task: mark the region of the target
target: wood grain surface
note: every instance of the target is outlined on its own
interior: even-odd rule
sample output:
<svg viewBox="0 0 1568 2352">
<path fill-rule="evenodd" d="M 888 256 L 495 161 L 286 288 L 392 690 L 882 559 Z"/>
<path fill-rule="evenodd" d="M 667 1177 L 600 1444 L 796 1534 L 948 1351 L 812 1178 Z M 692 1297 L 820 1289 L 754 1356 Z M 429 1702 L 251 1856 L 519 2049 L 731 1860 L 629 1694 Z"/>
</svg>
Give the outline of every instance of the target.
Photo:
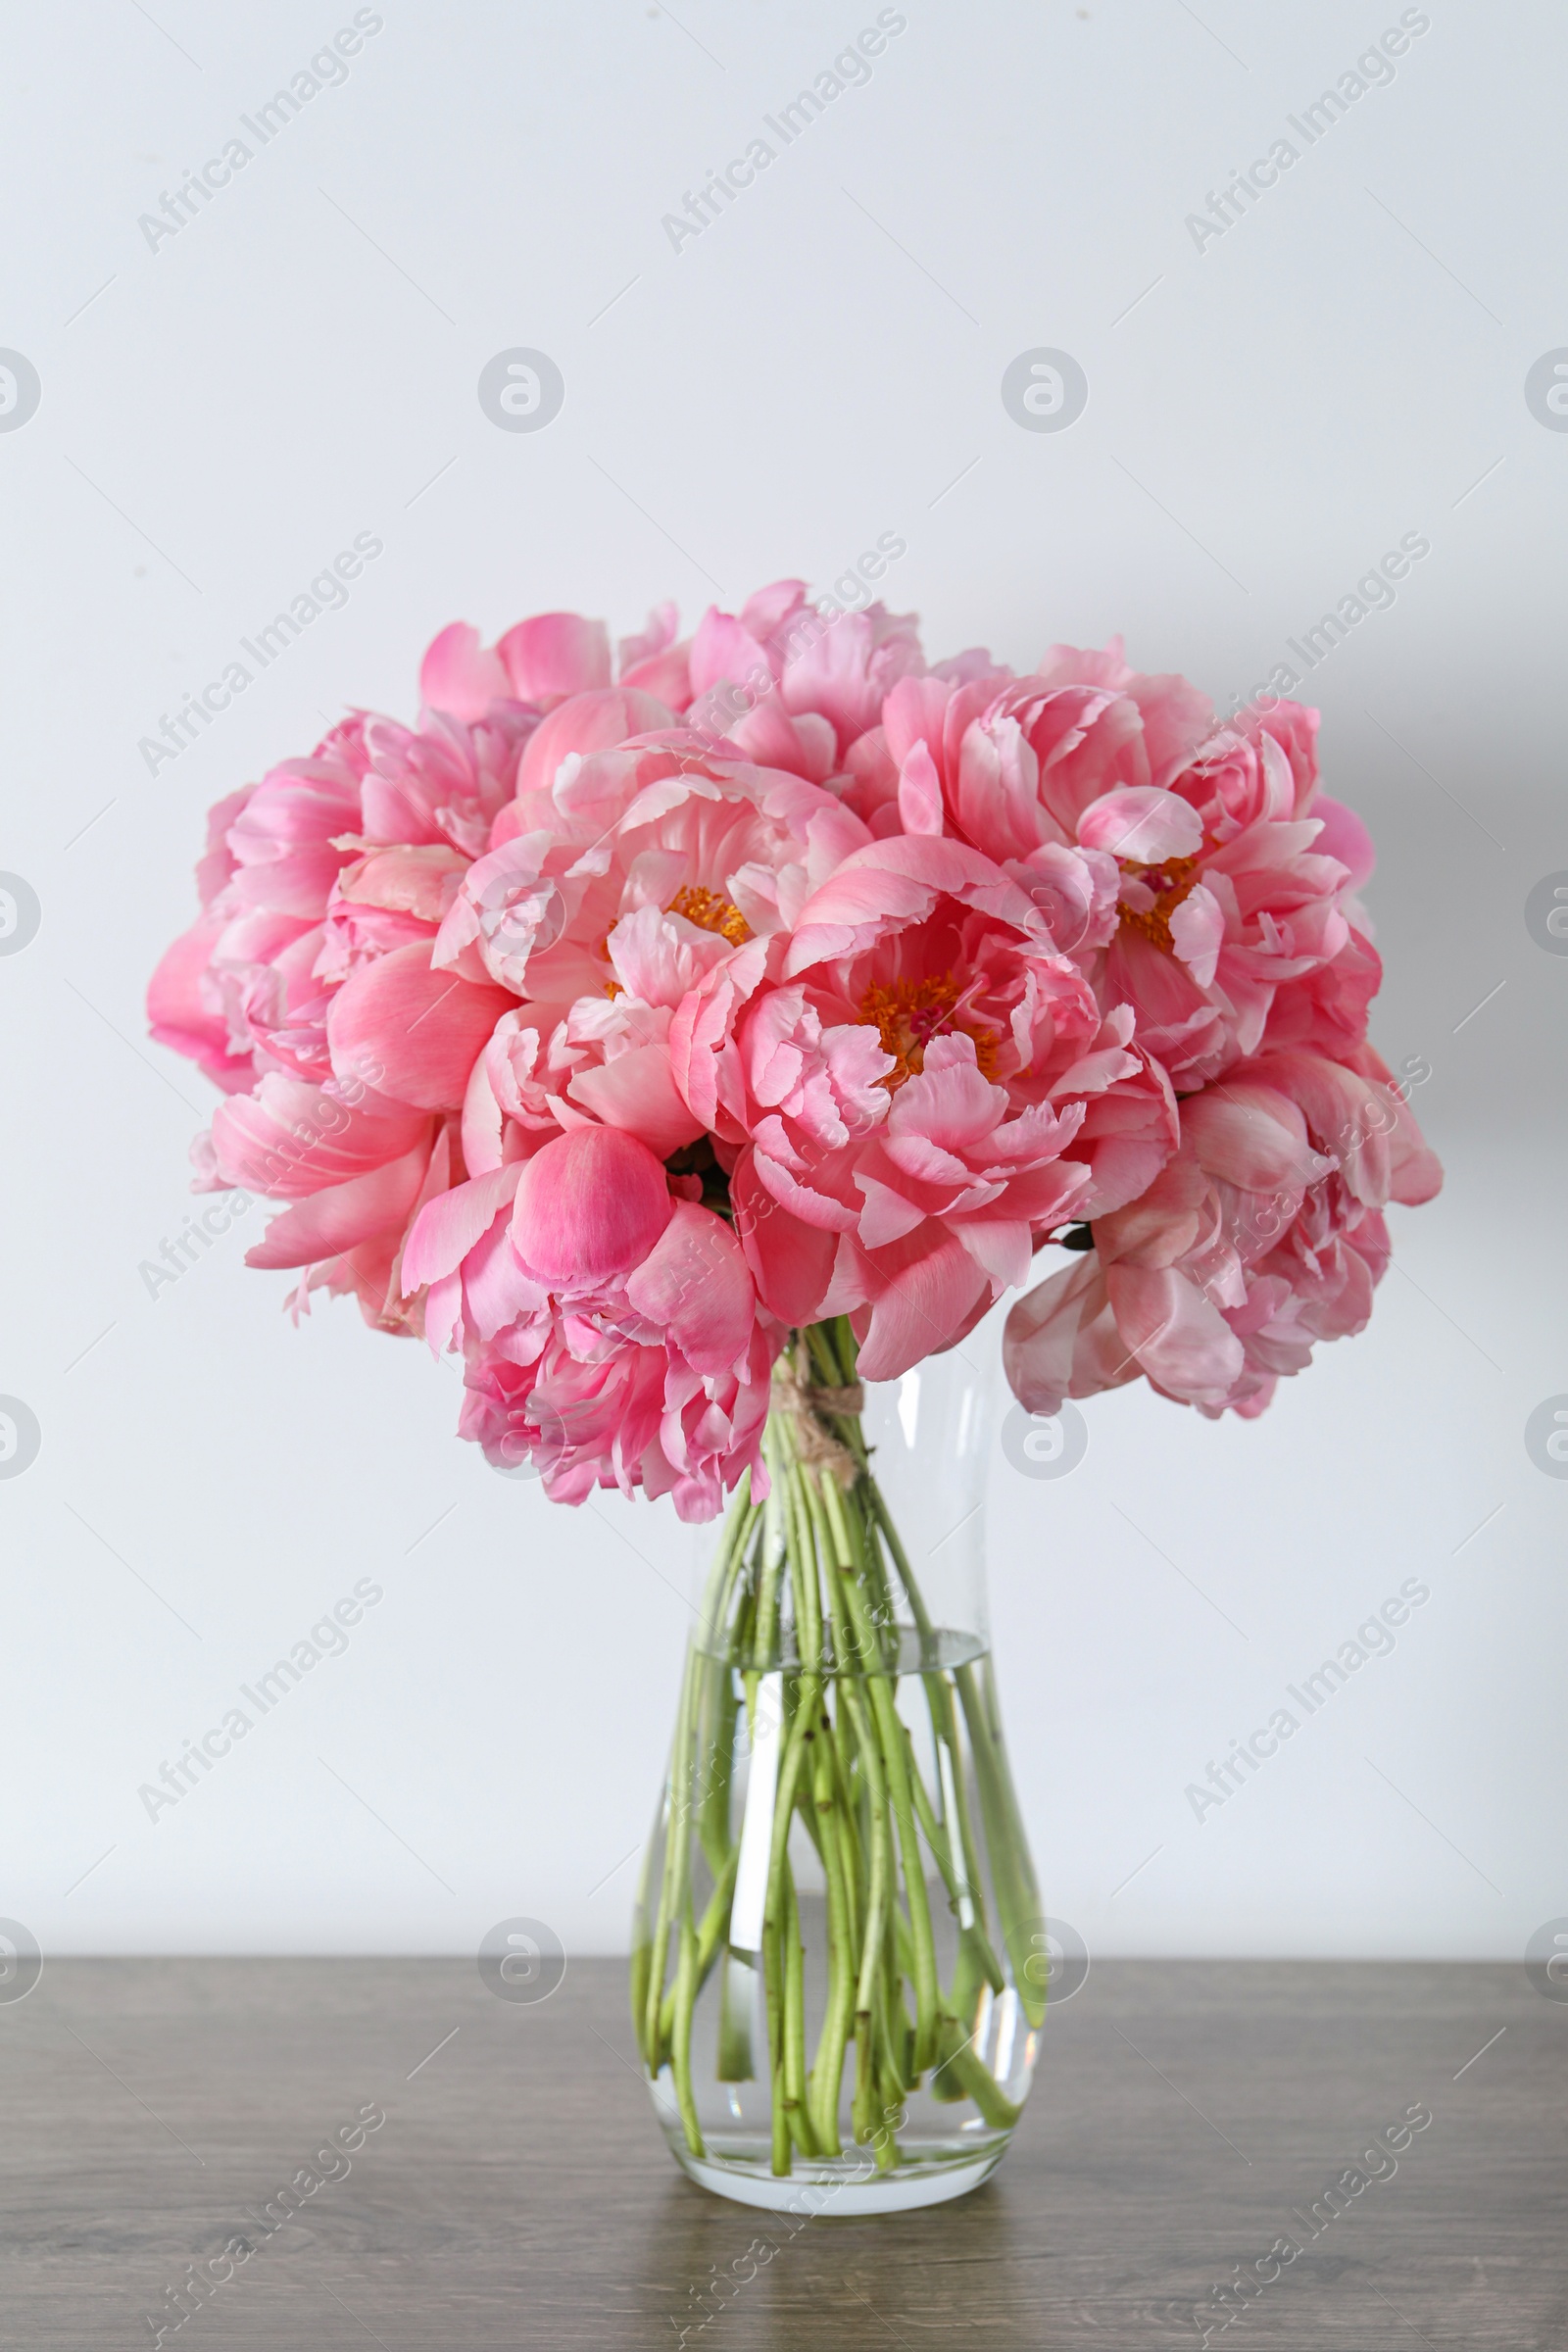
<svg viewBox="0 0 1568 2352">
<path fill-rule="evenodd" d="M 1520 1967 L 1379 1963 L 1103 1963 L 1047 2025 L 1041 2073 L 1013 2148 L 994 2181 L 966 2200 L 904 2218 L 790 2221 L 716 2201 L 685 2181 L 666 2153 L 634 2063 L 619 1962 L 579 1960 L 548 2002 L 495 1999 L 472 1965 L 450 1960 L 142 1960 L 53 1961 L 27 2000 L 0 2007 L 4 2195 L 0 2343 L 45 2352 L 150 2344 L 170 2287 L 239 2236 L 255 2250 L 166 2343 L 400 2352 L 500 2347 L 702 2348 L 702 2352 L 836 2352 L 894 2345 L 999 2352 L 1085 2343 L 1108 2352 L 1209 2342 L 1366 2352 L 1568 2346 L 1568 2007 L 1537 1995 Z M 264 2237 L 264 2204 L 365 2108 L 385 2116 L 348 2164 Z M 1432 2123 L 1332 2220 L 1310 2211 L 1381 2131 L 1424 2106 Z M 1284 2237 L 1302 2248 L 1223 2334 L 1210 2292 Z"/>
</svg>

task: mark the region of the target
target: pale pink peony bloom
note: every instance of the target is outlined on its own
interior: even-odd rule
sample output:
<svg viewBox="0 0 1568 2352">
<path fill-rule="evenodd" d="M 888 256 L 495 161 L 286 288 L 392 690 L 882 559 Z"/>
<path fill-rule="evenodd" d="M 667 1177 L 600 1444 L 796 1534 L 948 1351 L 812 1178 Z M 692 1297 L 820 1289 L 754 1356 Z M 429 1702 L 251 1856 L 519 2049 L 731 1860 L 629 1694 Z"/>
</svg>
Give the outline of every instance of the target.
<svg viewBox="0 0 1568 2352">
<path fill-rule="evenodd" d="M 1105 1021 L 1080 972 L 1057 954 L 1039 909 L 994 863 L 963 845 L 929 838 L 885 840 L 851 854 L 802 909 L 776 980 L 762 952 L 747 949 L 714 971 L 676 1013 L 671 1041 L 680 1087 L 707 1129 L 736 1152 L 730 1183 L 737 1223 L 765 1305 L 792 1324 L 851 1311 L 867 1378 L 886 1379 L 960 1338 L 1006 1287 L 1024 1280 L 1037 1242 L 1060 1223 L 1102 1213 L 1146 1186 L 1175 1144 L 1175 1113 L 1165 1077 L 1132 1044 L 1132 1019 L 1123 1011 Z"/>
<path fill-rule="evenodd" d="M 396 1271 L 405 1235 L 424 1200 L 453 1182 L 455 1123 L 377 1102 L 368 1109 L 358 1090 L 318 1087 L 274 1071 L 262 1076 L 253 1094 L 229 1098 L 192 1151 L 198 1191 L 243 1187 L 295 1204 L 271 1220 L 262 1241 L 247 1252 L 246 1263 L 263 1268 L 299 1268 L 303 1279 L 292 1300 L 296 1313 L 304 1310 L 313 1288 L 354 1293 L 368 1321 L 389 1330 L 417 1329 L 404 1304 Z"/>
<path fill-rule="evenodd" d="M 288 761 L 215 808 L 200 878 L 205 913 L 162 960 L 148 991 L 154 1036 L 192 1054 L 232 1096 L 196 1151 L 199 1185 L 236 1184 L 301 1204 L 274 1220 L 247 1262 L 301 1268 L 296 1312 L 314 1288 L 354 1291 L 368 1319 L 397 1330 L 411 1325 L 394 1274 L 405 1232 L 428 1193 L 454 1181 L 457 1122 L 434 1115 L 459 1110 L 474 1058 L 513 998 L 489 983 L 429 976 L 430 950 L 461 879 L 515 790 L 519 760 L 537 716 L 511 706 L 466 726 L 438 716 L 420 733 L 361 712 L 334 728 L 308 759 Z"/>
<path fill-rule="evenodd" d="M 1118 640 L 1104 655 L 1053 648 L 1036 678 L 990 673 L 956 685 L 932 677 L 904 679 L 888 696 L 881 724 L 852 749 L 850 800 L 876 832 L 947 832 L 975 844 L 1045 904 L 1062 847 L 1088 858 L 1095 890 L 1066 948 L 1082 960 L 1103 1004 L 1132 1004 L 1143 1043 L 1188 1087 L 1275 1042 L 1268 1025 L 1281 991 L 1316 978 L 1345 956 L 1352 988 L 1370 953 L 1354 891 L 1371 869 L 1370 842 L 1351 812 L 1316 795 L 1315 714 L 1290 704 L 1217 731 L 1208 701 L 1178 677 L 1143 677 L 1125 667 Z M 1281 1039 L 1334 1046 L 1333 1023 L 1317 1034 L 1313 995 L 1282 1009 Z"/>
<path fill-rule="evenodd" d="M 749 599 L 738 617 L 710 608 L 696 631 L 690 651 L 691 724 L 741 744 L 757 758 L 795 768 L 819 782 L 824 760 L 836 767 L 852 743 L 878 723 L 883 700 L 900 678 L 925 669 L 914 615 L 895 615 L 877 602 L 858 612 L 824 613 L 808 600 L 804 582 L 785 578 Z"/>
<path fill-rule="evenodd" d="M 1094 1250 L 1027 1295 L 1007 1317 L 1004 1356 L 1013 1391 L 1031 1411 L 1054 1413 L 1065 1396 L 1085 1396 L 1144 1376 L 1159 1391 L 1213 1417 L 1228 1407 L 1250 1417 L 1264 1409 L 1280 1377 L 1304 1369 L 1314 1344 L 1361 1330 L 1391 1250 L 1381 1210 L 1390 1200 L 1416 1205 L 1437 1194 L 1442 1172 L 1380 1057 L 1364 1045 L 1349 1062 L 1283 1052 L 1236 1065 L 1226 1078 L 1181 1102 L 1182 1149 L 1140 1199 L 1094 1223 Z"/>
</svg>

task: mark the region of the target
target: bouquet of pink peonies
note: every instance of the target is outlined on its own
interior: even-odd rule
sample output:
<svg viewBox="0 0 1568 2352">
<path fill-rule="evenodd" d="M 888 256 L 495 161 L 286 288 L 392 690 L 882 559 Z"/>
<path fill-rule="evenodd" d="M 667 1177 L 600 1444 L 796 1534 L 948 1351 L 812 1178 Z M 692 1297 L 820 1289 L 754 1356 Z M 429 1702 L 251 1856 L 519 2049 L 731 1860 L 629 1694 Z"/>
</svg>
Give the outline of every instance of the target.
<svg viewBox="0 0 1568 2352">
<path fill-rule="evenodd" d="M 163 958 L 149 993 L 154 1036 L 195 1058 L 227 1094 L 196 1150 L 200 1188 L 244 1187 L 286 1202 L 247 1262 L 297 1271 L 296 1313 L 318 1289 L 355 1294 L 368 1322 L 462 1353 L 465 1436 L 572 1503 L 600 1486 L 670 1495 L 683 1519 L 710 1520 L 733 1496 L 685 1673 L 666 1800 L 646 1869 L 632 1979 L 638 2036 L 678 2156 L 710 2187 L 736 2175 L 854 2184 L 849 2138 L 906 2204 L 958 2192 L 997 2162 L 1028 2082 L 1050 1951 L 980 1637 L 928 1604 L 872 1466 L 863 1393 L 954 1348 L 1053 1243 L 1064 1253 L 1007 1316 L 1003 1355 L 1014 1394 L 1035 1414 L 1138 1378 L 1205 1414 L 1257 1414 L 1317 1343 L 1360 1330 L 1390 1254 L 1384 1205 L 1430 1199 L 1441 1173 L 1365 1029 L 1381 969 L 1356 894 L 1373 862 L 1358 819 L 1317 791 L 1316 713 L 1283 701 L 1221 725 L 1196 687 L 1059 646 L 1020 677 L 975 650 L 928 666 L 910 618 L 816 607 L 791 579 L 677 640 L 672 607 L 612 656 L 604 627 L 568 613 L 525 619 L 489 649 L 456 623 L 425 654 L 416 727 L 362 712 L 213 810 L 199 922 Z M 701 2000 L 716 2058 L 706 2086 L 692 2055 Z"/>
<path fill-rule="evenodd" d="M 784 580 L 677 644 L 671 607 L 620 647 L 616 684 L 604 626 L 566 613 L 523 620 L 490 650 L 456 623 L 425 654 L 418 727 L 361 712 L 212 811 L 199 922 L 166 955 L 149 991 L 154 1036 L 196 1058 L 228 1094 L 196 1151 L 201 1188 L 243 1187 L 289 1202 L 247 1262 L 300 1271 L 296 1310 L 317 1288 L 353 1292 L 372 1324 L 463 1350 L 467 1394 L 461 1428 L 502 1463 L 535 1462 L 553 1497 L 577 1502 L 597 1484 L 671 1494 L 682 1517 L 710 1518 L 746 1470 L 765 1493 L 760 1450 L 772 1367 L 790 1333 L 847 1317 L 860 1377 L 884 1381 L 961 1339 L 1053 1239 L 1079 1252 L 1012 1309 L 1004 1357 L 1015 1394 L 1037 1412 L 1138 1377 L 1204 1412 L 1257 1413 L 1316 1342 L 1361 1329 L 1389 1253 L 1384 1203 L 1429 1199 L 1440 1172 L 1364 1030 L 1380 968 L 1356 896 L 1373 860 L 1359 820 L 1317 790 L 1316 714 L 1289 702 L 1226 727 L 1190 683 L 1131 672 L 1120 653 L 1054 648 L 1022 678 L 976 651 L 928 667 L 910 617 L 821 611 Z"/>
</svg>

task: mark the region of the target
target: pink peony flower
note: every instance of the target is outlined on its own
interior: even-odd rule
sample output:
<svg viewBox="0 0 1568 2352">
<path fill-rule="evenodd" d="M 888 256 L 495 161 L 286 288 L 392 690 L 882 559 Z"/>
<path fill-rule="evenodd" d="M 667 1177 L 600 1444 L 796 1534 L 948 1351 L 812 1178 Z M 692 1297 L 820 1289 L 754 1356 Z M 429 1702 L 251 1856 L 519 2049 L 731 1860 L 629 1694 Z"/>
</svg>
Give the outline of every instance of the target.
<svg viewBox="0 0 1568 2352">
<path fill-rule="evenodd" d="M 1390 1199 L 1412 1205 L 1436 1195 L 1442 1172 L 1378 1056 L 1364 1045 L 1349 1062 L 1286 1052 L 1236 1065 L 1225 1079 L 1181 1102 L 1182 1148 L 1140 1199 L 1095 1223 L 1093 1251 L 1026 1296 L 1007 1317 L 1004 1352 L 1010 1384 L 1030 1411 L 1054 1413 L 1064 1396 L 1085 1396 L 1144 1375 L 1157 1390 L 1213 1417 L 1228 1407 L 1250 1417 L 1266 1406 L 1280 1378 L 1305 1368 L 1313 1344 L 1362 1330 L 1391 1249 L 1381 1211 Z"/>
<path fill-rule="evenodd" d="M 462 1346 L 467 1361 L 464 1434 L 478 1438 L 490 1458 L 511 1466 L 534 1460 L 553 1498 L 579 1501 L 596 1484 L 671 1494 L 681 1517 L 707 1519 L 748 1468 L 759 1497 L 767 1490 L 760 1453 L 772 1361 L 785 1330 L 761 1313 L 742 1250 L 725 1220 L 693 1201 L 671 1200 L 664 1167 L 643 1142 L 610 1127 L 584 1125 L 428 1202 L 410 1236 L 402 1272 L 408 1290 L 428 1284 L 427 1329 L 433 1343 Z"/>
<path fill-rule="evenodd" d="M 368 1321 L 399 1332 L 418 1326 L 394 1278 L 404 1234 L 422 1200 L 458 1173 L 456 1118 L 475 1055 L 512 999 L 499 989 L 430 974 L 430 955 L 446 907 L 515 786 L 518 762 L 537 716 L 515 707 L 496 708 L 470 727 L 440 717 L 419 733 L 362 712 L 333 729 L 309 759 L 287 761 L 215 808 L 200 876 L 204 915 L 165 956 L 148 990 L 153 1035 L 195 1057 L 232 1097 L 196 1147 L 199 1186 L 241 1185 L 299 1204 L 274 1220 L 246 1262 L 301 1270 L 296 1312 L 316 1288 L 354 1292 Z"/>
<path fill-rule="evenodd" d="M 738 1147 L 729 1186 L 740 1232 L 764 1303 L 793 1324 L 852 1311 L 865 1376 L 885 1380 L 960 1338 L 1007 1286 L 1024 1280 L 1036 1242 L 1062 1221 L 1102 1213 L 1145 1186 L 1175 1144 L 1175 1110 L 1164 1076 L 1133 1046 L 1130 1016 L 1102 1017 L 1080 972 L 1058 955 L 1039 909 L 988 858 L 954 842 L 893 839 L 853 852 L 802 908 L 777 977 L 764 951 L 743 951 L 711 972 L 677 1012 L 670 1037 L 678 1080 L 693 1110 L 723 1145 Z"/>
<path fill-rule="evenodd" d="M 1216 733 L 1209 704 L 1181 678 L 1143 678 L 1125 667 L 1118 640 L 1105 655 L 1053 649 L 1037 678 L 991 673 L 958 685 L 935 678 L 905 679 L 888 696 L 881 726 L 854 747 L 852 802 L 875 831 L 949 832 L 975 844 L 1042 901 L 1054 888 L 1054 864 L 1062 846 L 1087 854 L 1094 889 L 1067 949 L 1081 957 L 1102 1003 L 1132 1004 L 1142 1040 L 1180 1083 L 1196 1084 L 1274 1041 L 1268 1026 L 1279 992 L 1303 979 L 1335 999 L 1342 984 L 1317 978 L 1343 957 L 1352 991 L 1371 955 L 1351 893 L 1371 870 L 1368 837 L 1348 810 L 1316 795 L 1315 715 L 1290 703 Z M 1333 1019 L 1314 1022 L 1310 997 L 1282 1006 L 1282 1041 L 1333 1045 Z"/>
<path fill-rule="evenodd" d="M 858 612 L 824 612 L 806 598 L 803 582 L 783 579 L 750 599 L 737 617 L 710 609 L 696 632 L 690 651 L 691 700 L 687 722 L 711 743 L 728 742 L 758 761 L 825 785 L 842 770 L 849 747 L 878 720 L 883 697 L 898 678 L 925 667 L 913 615 L 893 615 L 878 602 Z"/>
<path fill-rule="evenodd" d="M 590 1118 L 637 1133 L 663 1158 L 699 1140 L 704 1122 L 681 1093 L 671 1062 L 671 1025 L 682 1000 L 748 942 L 780 940 L 816 883 L 867 836 L 838 799 L 797 776 L 709 753 L 698 738 L 677 729 L 564 762 L 552 789 L 519 793 L 520 821 L 529 824 L 469 868 L 436 940 L 435 966 L 477 980 L 494 978 L 520 998 L 474 1062 L 464 1110 L 464 1152 L 475 1173 L 525 1152 L 541 1137 Z"/>
</svg>

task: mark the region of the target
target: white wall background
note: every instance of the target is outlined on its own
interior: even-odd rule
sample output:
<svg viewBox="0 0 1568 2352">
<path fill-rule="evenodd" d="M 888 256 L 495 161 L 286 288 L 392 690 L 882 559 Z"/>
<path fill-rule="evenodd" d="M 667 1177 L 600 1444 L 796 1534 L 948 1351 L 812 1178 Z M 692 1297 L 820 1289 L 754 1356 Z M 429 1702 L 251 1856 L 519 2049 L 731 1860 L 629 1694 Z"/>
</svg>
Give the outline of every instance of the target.
<svg viewBox="0 0 1568 2352">
<path fill-rule="evenodd" d="M 1102 1952 L 1510 1955 L 1567 1904 L 1562 1688 L 1567 1491 L 1526 1455 L 1526 1415 L 1566 1390 L 1562 1016 L 1568 969 L 1525 930 L 1529 888 L 1568 862 L 1561 714 L 1568 443 L 1526 410 L 1526 369 L 1568 337 L 1558 160 L 1568 19 L 1553 6 L 1432 0 L 1430 29 L 1240 223 L 1199 252 L 1183 220 L 1399 18 L 1394 0 L 906 4 L 907 30 L 721 220 L 676 254 L 660 220 L 874 18 L 860 0 L 480 7 L 385 0 L 383 29 L 195 221 L 152 252 L 136 221 L 352 18 L 348 0 L 286 0 L 243 13 L 203 0 L 12 10 L 0 174 L 10 234 L 0 339 L 37 367 L 42 406 L 0 445 L 4 866 L 37 890 L 43 927 L 0 971 L 6 1130 L 0 1386 L 38 1414 L 40 1458 L 0 1487 L 5 1912 L 54 1950 L 467 1951 L 501 1915 L 541 1916 L 576 1950 L 619 1949 L 674 1699 L 693 1539 L 657 1507 L 555 1510 L 456 1441 L 457 1376 L 328 1307 L 296 1333 L 235 1232 L 154 1300 L 137 1272 L 187 1211 L 185 1150 L 208 1108 L 204 1081 L 143 1039 L 142 989 L 162 945 L 188 921 L 205 808 L 360 702 L 410 716 L 422 645 L 455 615 L 496 631 L 532 609 L 575 605 L 629 628 L 667 592 L 689 616 L 791 569 L 826 584 L 884 531 L 909 543 L 886 586 L 939 652 L 985 641 L 1011 662 L 1123 628 L 1136 661 L 1243 692 L 1405 531 L 1432 554 L 1311 677 L 1332 788 L 1367 814 L 1383 853 L 1373 902 L 1390 974 L 1373 1032 L 1386 1054 L 1431 1061 L 1414 1104 L 1449 1167 L 1443 1200 L 1396 1218 L 1398 1256 L 1368 1335 L 1326 1350 L 1260 1424 L 1211 1426 L 1137 1389 L 1091 1404 L 1088 1459 L 1059 1484 L 993 1477 L 994 1608 L 1017 1768 L 1051 1903 Z M 136 742 L 362 530 L 386 554 L 197 744 L 150 778 Z M 1239 1797 L 1197 1822 L 1182 1790 L 1411 1575 L 1432 1599 Z M 385 1590 L 355 1635 L 176 1808 L 150 1823 L 135 1791 L 363 1576 Z M 1021 432 L 998 397 L 1004 365 L 1034 345 L 1065 347 L 1089 373 L 1088 413 L 1063 434 Z M 564 372 L 564 411 L 540 434 L 496 431 L 474 396 L 480 367 L 512 345 L 543 347 Z"/>
</svg>

